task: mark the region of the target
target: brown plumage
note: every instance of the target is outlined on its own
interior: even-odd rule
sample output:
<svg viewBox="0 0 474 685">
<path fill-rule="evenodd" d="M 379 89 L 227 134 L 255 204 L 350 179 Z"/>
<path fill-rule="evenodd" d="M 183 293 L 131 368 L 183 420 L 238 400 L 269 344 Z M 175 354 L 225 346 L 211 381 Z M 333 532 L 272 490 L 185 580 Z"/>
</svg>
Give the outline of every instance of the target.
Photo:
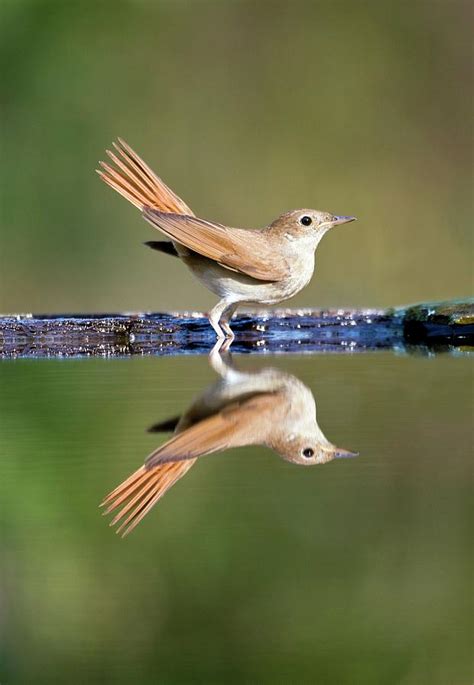
<svg viewBox="0 0 474 685">
<path fill-rule="evenodd" d="M 115 531 L 124 536 L 131 532 L 147 513 L 157 502 L 179 479 L 183 477 L 193 465 L 195 460 L 190 460 L 173 463 L 166 463 L 151 470 L 143 466 L 136 471 L 105 498 L 101 505 L 106 507 L 104 514 L 108 514 L 124 504 L 109 524 L 112 526 L 124 519 Z"/>
<path fill-rule="evenodd" d="M 311 392 L 298 378 L 275 369 L 266 368 L 256 373 L 241 373 L 214 351 L 210 358 L 213 368 L 221 376 L 220 380 L 208 387 L 192 404 L 179 420 L 175 417 L 154 426 L 150 430 L 159 432 L 174 429 L 174 435 L 147 457 L 145 464 L 108 495 L 102 504 L 108 513 L 119 510 L 111 521 L 111 526 L 121 521 L 117 531 L 126 536 L 158 501 L 192 466 L 202 456 L 245 445 L 264 445 L 272 449 L 284 459 L 293 463 L 308 466 L 327 463 L 333 459 L 356 456 L 352 452 L 336 447 L 327 440 L 317 424 L 315 401 Z"/>
<path fill-rule="evenodd" d="M 112 142 L 117 154 L 107 149 L 107 154 L 117 167 L 118 171 L 105 162 L 99 162 L 103 170 L 96 170 L 102 179 L 124 197 L 141 210 L 146 206 L 154 207 L 164 212 L 173 212 L 192 215 L 192 211 L 148 166 L 120 137 L 117 143 Z"/>
<path fill-rule="evenodd" d="M 143 216 L 147 221 L 174 241 L 216 262 L 222 266 L 250 276 L 258 280 L 269 281 L 280 281 L 289 275 L 290 269 L 283 255 L 269 251 L 269 238 L 264 232 L 250 231 L 246 229 L 232 228 L 216 223 L 209 222 L 192 216 L 161 212 L 146 206 L 143 211 Z M 249 238 L 251 238 L 252 261 L 248 261 Z"/>
<path fill-rule="evenodd" d="M 106 151 L 114 165 L 102 162 L 98 172 L 103 180 L 140 210 L 147 221 L 171 239 L 175 252 L 201 282 L 221 298 L 209 315 L 210 322 L 219 337 L 234 338 L 228 322 L 240 304 L 276 304 L 293 296 L 308 284 L 314 270 L 314 252 L 324 234 L 333 226 L 353 221 L 355 217 L 339 216 L 311 209 L 298 209 L 283 214 L 266 227 L 259 229 L 245 229 L 227 226 L 196 217 L 186 203 L 171 190 L 122 139 L 114 144 L 115 152 Z M 159 247 L 155 249 L 173 254 L 173 249 Z"/>
</svg>

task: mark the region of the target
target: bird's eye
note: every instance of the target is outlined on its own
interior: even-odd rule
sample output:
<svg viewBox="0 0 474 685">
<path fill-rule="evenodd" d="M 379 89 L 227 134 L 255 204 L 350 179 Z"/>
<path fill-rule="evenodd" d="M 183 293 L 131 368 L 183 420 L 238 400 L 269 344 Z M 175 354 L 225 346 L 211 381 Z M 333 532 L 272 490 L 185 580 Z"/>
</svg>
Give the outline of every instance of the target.
<svg viewBox="0 0 474 685">
<path fill-rule="evenodd" d="M 308 459 L 313 457 L 314 453 L 314 450 L 311 448 L 306 448 L 302 450 L 302 454 L 304 457 Z"/>
<path fill-rule="evenodd" d="M 300 218 L 300 223 L 305 226 L 307 226 L 311 225 L 312 221 L 312 218 L 309 216 L 305 215 Z"/>
</svg>

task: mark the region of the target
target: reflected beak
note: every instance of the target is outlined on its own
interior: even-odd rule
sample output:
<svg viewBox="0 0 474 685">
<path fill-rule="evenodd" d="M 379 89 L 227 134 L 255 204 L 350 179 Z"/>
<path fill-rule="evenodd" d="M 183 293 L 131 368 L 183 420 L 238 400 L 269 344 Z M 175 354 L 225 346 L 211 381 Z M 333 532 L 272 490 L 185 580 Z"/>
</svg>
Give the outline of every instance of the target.
<svg viewBox="0 0 474 685">
<path fill-rule="evenodd" d="M 343 458 L 354 458 L 359 456 L 359 453 L 353 452 L 347 450 L 341 449 L 338 448 L 334 454 L 334 458 L 336 459 Z"/>
<path fill-rule="evenodd" d="M 332 225 L 334 226 L 343 224 L 351 222 L 357 220 L 357 217 L 353 216 L 335 216 L 333 222 L 332 220 Z"/>
</svg>

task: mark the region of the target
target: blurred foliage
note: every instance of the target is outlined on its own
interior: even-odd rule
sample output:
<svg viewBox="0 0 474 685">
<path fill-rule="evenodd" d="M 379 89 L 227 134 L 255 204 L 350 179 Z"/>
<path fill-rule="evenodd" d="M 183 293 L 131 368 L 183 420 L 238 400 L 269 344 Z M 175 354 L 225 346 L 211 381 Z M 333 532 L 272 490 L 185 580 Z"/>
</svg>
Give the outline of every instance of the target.
<svg viewBox="0 0 474 685">
<path fill-rule="evenodd" d="M 120 683 L 306 685 L 381 685 L 469 683 L 471 630 L 472 465 L 468 447 L 472 442 L 472 365 L 468 358 L 411 358 L 382 354 L 267 359 L 265 363 L 298 375 L 314 392 L 321 429 L 338 445 L 360 451 L 360 457 L 313 468 L 294 467 L 263 448 L 235 450 L 204 458 L 175 486 L 126 540 L 118 538 L 96 507 L 104 495 L 142 463 L 145 456 L 164 438 L 144 432 L 149 425 L 181 412 L 214 377 L 204 358 L 54 361 L 21 360 L 0 365 L 0 452 L 3 456 L 0 483 L 0 583 L 1 681 L 7 683 Z M 237 359 L 240 368 L 262 367 L 263 359 Z"/>
<path fill-rule="evenodd" d="M 281 2 L 91 1 L 1 0 L 2 113 L 0 311 L 111 311 L 209 308 L 214 298 L 173 260 L 145 249 L 140 243 L 154 236 L 133 208 L 100 183 L 93 170 L 115 136 L 123 136 L 201 216 L 243 226 L 263 225 L 288 208 L 310 206 L 360 217 L 359 223 L 332 232 L 319 248 L 317 277 L 293 302 L 299 306 L 396 305 L 415 301 L 466 296 L 471 290 L 471 153 L 470 3 L 459 0 Z"/>
</svg>

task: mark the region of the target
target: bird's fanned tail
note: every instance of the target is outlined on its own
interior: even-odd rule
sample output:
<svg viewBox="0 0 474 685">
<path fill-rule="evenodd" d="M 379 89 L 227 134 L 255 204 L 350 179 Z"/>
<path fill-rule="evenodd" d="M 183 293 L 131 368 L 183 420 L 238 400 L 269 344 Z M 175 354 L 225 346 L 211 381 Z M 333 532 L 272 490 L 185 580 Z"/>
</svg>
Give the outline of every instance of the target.
<svg viewBox="0 0 474 685">
<path fill-rule="evenodd" d="M 119 509 L 109 525 L 113 526 L 123 519 L 116 531 L 118 533 L 122 532 L 122 537 L 128 534 L 144 517 L 158 501 L 180 478 L 184 476 L 194 463 L 195 459 L 191 460 L 164 464 L 150 469 L 143 466 L 136 471 L 109 494 L 99 506 L 106 506 L 105 515 Z"/>
<path fill-rule="evenodd" d="M 189 215 L 193 215 L 192 211 L 181 198 L 174 193 L 133 150 L 126 142 L 119 138 L 117 142 L 113 143 L 114 151 L 108 150 L 106 151 L 113 164 L 103 162 L 99 163 L 101 167 L 97 172 L 103 180 L 140 210 L 147 206 L 156 208 L 163 212 L 170 212 Z"/>
</svg>

